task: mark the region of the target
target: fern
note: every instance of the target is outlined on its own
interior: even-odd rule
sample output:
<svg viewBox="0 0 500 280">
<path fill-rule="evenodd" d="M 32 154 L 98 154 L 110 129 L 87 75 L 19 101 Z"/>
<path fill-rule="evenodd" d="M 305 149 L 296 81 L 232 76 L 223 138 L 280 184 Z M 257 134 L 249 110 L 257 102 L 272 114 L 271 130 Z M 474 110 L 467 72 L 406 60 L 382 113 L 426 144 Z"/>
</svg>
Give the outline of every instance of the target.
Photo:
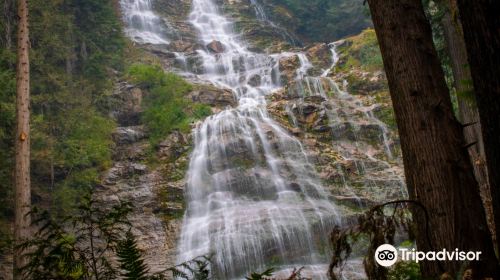
<svg viewBox="0 0 500 280">
<path fill-rule="evenodd" d="M 272 276 L 275 269 L 274 268 L 270 268 L 261 273 L 253 272 L 250 276 L 245 278 L 247 280 L 263 280 L 267 278 L 268 277 Z"/>
<path fill-rule="evenodd" d="M 137 247 L 137 243 L 134 235 L 129 231 L 128 231 L 124 240 L 118 243 L 117 252 L 116 252 L 122 271 L 121 275 L 123 279 L 130 280 L 146 280 L 148 279 L 147 275 L 148 271 L 147 267 L 144 263 L 144 261 L 141 256 L 141 253 Z"/>
</svg>

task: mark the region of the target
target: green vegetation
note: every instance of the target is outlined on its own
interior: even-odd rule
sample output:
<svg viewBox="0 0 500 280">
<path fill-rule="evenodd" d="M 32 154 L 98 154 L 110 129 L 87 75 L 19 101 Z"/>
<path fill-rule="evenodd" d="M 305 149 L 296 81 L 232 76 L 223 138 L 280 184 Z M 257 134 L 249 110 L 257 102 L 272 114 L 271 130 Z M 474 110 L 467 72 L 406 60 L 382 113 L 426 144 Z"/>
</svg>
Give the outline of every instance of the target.
<svg viewBox="0 0 500 280">
<path fill-rule="evenodd" d="M 394 267 L 389 270 L 387 277 L 388 280 L 418 280 L 422 279 L 421 277 L 419 264 L 415 262 L 409 261 L 400 261 L 396 263 Z"/>
<path fill-rule="evenodd" d="M 367 7 L 363 5 L 363 1 L 341 0 L 312 0 L 308 1 L 296 0 L 275 0 L 271 1 L 275 5 L 272 11 L 273 20 L 275 20 L 284 26 L 293 29 L 298 35 L 311 41 L 324 42 L 330 42 L 352 35 L 357 34 L 362 30 L 372 25 Z"/>
<path fill-rule="evenodd" d="M 34 202 L 45 205 L 50 202 L 53 213 L 61 213 L 69 209 L 98 183 L 98 177 L 101 171 L 108 167 L 111 161 L 111 133 L 115 126 L 114 122 L 107 117 L 104 108 L 106 100 L 113 86 L 113 80 L 123 69 L 123 52 L 125 43 L 119 18 L 111 0 L 77 0 L 51 1 L 33 0 L 29 2 L 31 46 L 30 58 L 31 68 L 31 98 L 32 120 L 31 133 L 32 185 Z M 8 221 L 12 219 L 12 154 L 15 111 L 15 70 L 16 14 L 14 1 L 6 0 L 4 13 L 0 19 L 0 26 L 2 33 L 0 41 L 0 149 L 3 153 L 0 162 L 0 244 L 9 238 L 4 233 L 9 232 Z"/>
<path fill-rule="evenodd" d="M 338 50 L 341 54 L 339 62 L 337 66 L 339 71 L 348 70 L 352 67 L 358 67 L 363 70 L 368 71 L 383 70 L 383 64 L 382 57 L 380 52 L 376 35 L 374 30 L 370 28 L 365 30 L 361 33 L 346 40 L 344 44 L 340 46 Z"/>
<path fill-rule="evenodd" d="M 134 83 L 138 84 L 142 88 L 147 91 L 145 98 L 143 120 L 144 124 L 148 127 L 150 136 L 151 143 L 155 145 L 162 141 L 172 131 L 176 129 L 185 132 L 189 131 L 191 127 L 191 123 L 196 120 L 207 116 L 211 114 L 211 110 L 209 106 L 191 102 L 184 96 L 192 90 L 192 86 L 180 77 L 172 73 L 165 73 L 161 67 L 157 65 L 134 64 L 127 71 L 129 79 Z"/>
<path fill-rule="evenodd" d="M 126 280 L 144 280 L 148 279 L 147 274 L 148 270 L 142 258 L 141 253 L 137 247 L 137 242 L 135 236 L 129 231 L 128 231 L 124 240 L 119 242 L 118 241 L 117 254 L 116 252 L 122 271 L 121 276 Z"/>
<path fill-rule="evenodd" d="M 130 226 L 127 217 L 132 209 L 130 203 L 122 203 L 111 206 L 107 211 L 99 208 L 96 201 L 92 199 L 90 195 L 85 195 L 71 214 L 64 214 L 61 219 L 53 220 L 47 211 L 39 213 L 36 209 L 33 211 L 34 223 L 39 230 L 34 234 L 33 238 L 23 244 L 22 247 L 31 249 L 27 255 L 29 263 L 22 271 L 24 279 L 116 279 L 117 271 L 110 260 L 110 253 L 114 252 L 116 248 L 123 248 L 121 236 L 124 236 Z M 134 263 L 127 263 L 127 267 L 136 265 Z M 129 258 L 121 262 L 133 261 Z"/>
</svg>

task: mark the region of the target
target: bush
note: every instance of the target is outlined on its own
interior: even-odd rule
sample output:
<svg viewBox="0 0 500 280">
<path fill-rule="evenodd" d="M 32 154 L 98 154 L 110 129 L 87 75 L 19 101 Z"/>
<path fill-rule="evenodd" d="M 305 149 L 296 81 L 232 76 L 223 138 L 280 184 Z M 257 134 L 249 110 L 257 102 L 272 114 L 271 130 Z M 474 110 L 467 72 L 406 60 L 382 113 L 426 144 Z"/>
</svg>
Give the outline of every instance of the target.
<svg viewBox="0 0 500 280">
<path fill-rule="evenodd" d="M 144 102 L 144 107 L 143 122 L 148 128 L 151 142 L 154 146 L 164 139 L 170 133 L 174 130 L 189 131 L 191 127 L 191 123 L 197 120 L 205 117 L 211 114 L 211 110 L 209 106 L 201 104 L 196 104 L 188 100 L 185 95 L 192 90 L 192 86 L 180 77 L 172 73 L 164 73 L 160 66 L 154 65 L 136 64 L 131 66 L 127 72 L 129 79 L 147 91 Z"/>
<path fill-rule="evenodd" d="M 419 265 L 418 263 L 410 261 L 398 261 L 395 266 L 389 271 L 387 279 L 390 280 L 420 280 L 421 278 L 420 270 Z"/>
</svg>

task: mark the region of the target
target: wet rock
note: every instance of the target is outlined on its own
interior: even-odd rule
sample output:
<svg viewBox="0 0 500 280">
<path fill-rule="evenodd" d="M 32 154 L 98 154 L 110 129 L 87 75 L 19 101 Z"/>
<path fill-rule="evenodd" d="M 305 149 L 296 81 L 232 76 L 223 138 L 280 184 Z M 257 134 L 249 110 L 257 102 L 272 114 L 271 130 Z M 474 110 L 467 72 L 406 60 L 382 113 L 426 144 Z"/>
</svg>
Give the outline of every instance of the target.
<svg viewBox="0 0 500 280">
<path fill-rule="evenodd" d="M 304 101 L 316 104 L 320 104 L 327 100 L 323 97 L 318 95 L 313 95 L 315 96 L 308 96 L 304 98 Z"/>
<path fill-rule="evenodd" d="M 232 91 L 228 89 L 221 89 L 213 87 L 207 87 L 205 88 L 201 88 L 190 93 L 190 97 L 193 101 L 205 104 L 216 107 L 223 107 L 231 106 L 233 107 L 237 105 L 237 102 Z"/>
<path fill-rule="evenodd" d="M 329 46 L 325 43 L 318 43 L 308 48 L 306 52 L 308 56 L 314 59 L 318 59 L 327 60 L 329 55 L 330 55 L 330 50 Z"/>
<path fill-rule="evenodd" d="M 137 142 L 145 138 L 146 134 L 143 126 L 132 126 L 128 127 L 118 127 L 112 135 L 114 141 L 119 144 L 128 144 Z"/>
<path fill-rule="evenodd" d="M 220 41 L 214 40 L 206 46 L 208 50 L 214 53 L 223 53 L 225 51 L 225 47 Z"/>
<path fill-rule="evenodd" d="M 158 145 L 158 153 L 157 153 L 160 158 L 165 158 L 169 159 L 174 158 L 180 155 L 185 152 L 185 148 L 188 141 L 187 136 L 178 131 L 174 131 L 163 141 Z"/>
<path fill-rule="evenodd" d="M 111 117 L 112 117 L 118 122 L 120 126 L 132 126 L 140 124 L 140 116 L 142 112 L 142 107 L 143 93 L 141 89 L 125 82 L 121 82 L 123 83 L 118 83 L 113 92 L 110 102 L 113 106 L 114 109 L 110 112 Z"/>
<path fill-rule="evenodd" d="M 297 55 L 293 55 L 288 57 L 284 57 L 279 60 L 279 68 L 281 75 L 281 83 L 286 84 L 294 80 L 297 74 L 296 72 L 300 67 L 300 61 L 298 56 Z"/>
<path fill-rule="evenodd" d="M 171 51 L 185 53 L 192 53 L 196 51 L 196 50 L 200 48 L 200 46 L 192 42 L 181 40 L 177 40 L 175 41 L 174 41 L 169 44 L 169 48 Z"/>
<path fill-rule="evenodd" d="M 253 76 L 249 78 L 248 83 L 250 85 L 254 87 L 257 87 L 261 85 L 261 76 L 259 75 L 253 75 Z"/>
</svg>

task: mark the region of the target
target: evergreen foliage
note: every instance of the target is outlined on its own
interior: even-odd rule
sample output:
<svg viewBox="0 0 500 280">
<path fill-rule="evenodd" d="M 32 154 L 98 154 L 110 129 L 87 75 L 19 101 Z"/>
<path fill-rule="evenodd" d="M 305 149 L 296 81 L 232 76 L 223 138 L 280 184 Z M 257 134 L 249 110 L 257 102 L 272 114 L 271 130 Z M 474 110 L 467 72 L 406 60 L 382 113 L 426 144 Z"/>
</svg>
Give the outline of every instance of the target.
<svg viewBox="0 0 500 280">
<path fill-rule="evenodd" d="M 137 247 L 137 242 L 135 236 L 129 231 L 128 231 L 124 240 L 118 243 L 117 252 L 117 256 L 120 263 L 120 267 L 122 270 L 121 276 L 127 280 L 144 280 L 148 279 L 147 274 L 148 270 L 142 258 L 141 253 Z"/>
<path fill-rule="evenodd" d="M 38 229 L 33 238 L 20 245 L 26 249 L 29 262 L 21 271 L 26 279 L 116 279 L 117 270 L 109 260 L 110 252 L 116 251 L 121 241 L 120 237 L 124 235 L 130 226 L 127 217 L 131 210 L 131 205 L 125 202 L 112 206 L 108 209 L 99 208 L 96 201 L 92 199 L 90 195 L 86 195 L 77 207 L 76 214 L 63 215 L 60 219 L 55 219 L 46 211 L 40 212 L 36 209 L 31 213 L 35 218 L 33 222 Z"/>
<path fill-rule="evenodd" d="M 104 115 L 102 105 L 111 89 L 113 79 L 123 68 L 123 51 L 125 43 L 118 14 L 114 9 L 113 0 L 65 0 L 51 1 L 33 0 L 29 2 L 30 14 L 30 40 L 32 132 L 32 187 L 34 196 L 53 199 L 53 211 L 65 212 L 97 183 L 99 173 L 109 166 L 111 158 L 111 133 L 115 126 L 114 122 Z M 1 36 L 0 41 L 0 149 L 2 153 L 0 160 L 0 221 L 12 220 L 12 159 L 15 98 L 15 72 L 16 12 L 15 1 L 5 0 L 3 4 L 3 15 L 0 19 Z M 9 231 L 0 222 L 0 238 Z"/>
<path fill-rule="evenodd" d="M 308 1 L 296 0 L 275 0 L 273 1 L 266 1 L 277 5 L 273 11 L 275 15 L 276 20 L 281 21 L 283 25 L 293 29 L 298 35 L 311 41 L 326 42 L 334 41 L 348 36 L 357 34 L 362 30 L 372 25 L 367 7 L 363 5 L 363 0 L 312 0 Z"/>
</svg>

